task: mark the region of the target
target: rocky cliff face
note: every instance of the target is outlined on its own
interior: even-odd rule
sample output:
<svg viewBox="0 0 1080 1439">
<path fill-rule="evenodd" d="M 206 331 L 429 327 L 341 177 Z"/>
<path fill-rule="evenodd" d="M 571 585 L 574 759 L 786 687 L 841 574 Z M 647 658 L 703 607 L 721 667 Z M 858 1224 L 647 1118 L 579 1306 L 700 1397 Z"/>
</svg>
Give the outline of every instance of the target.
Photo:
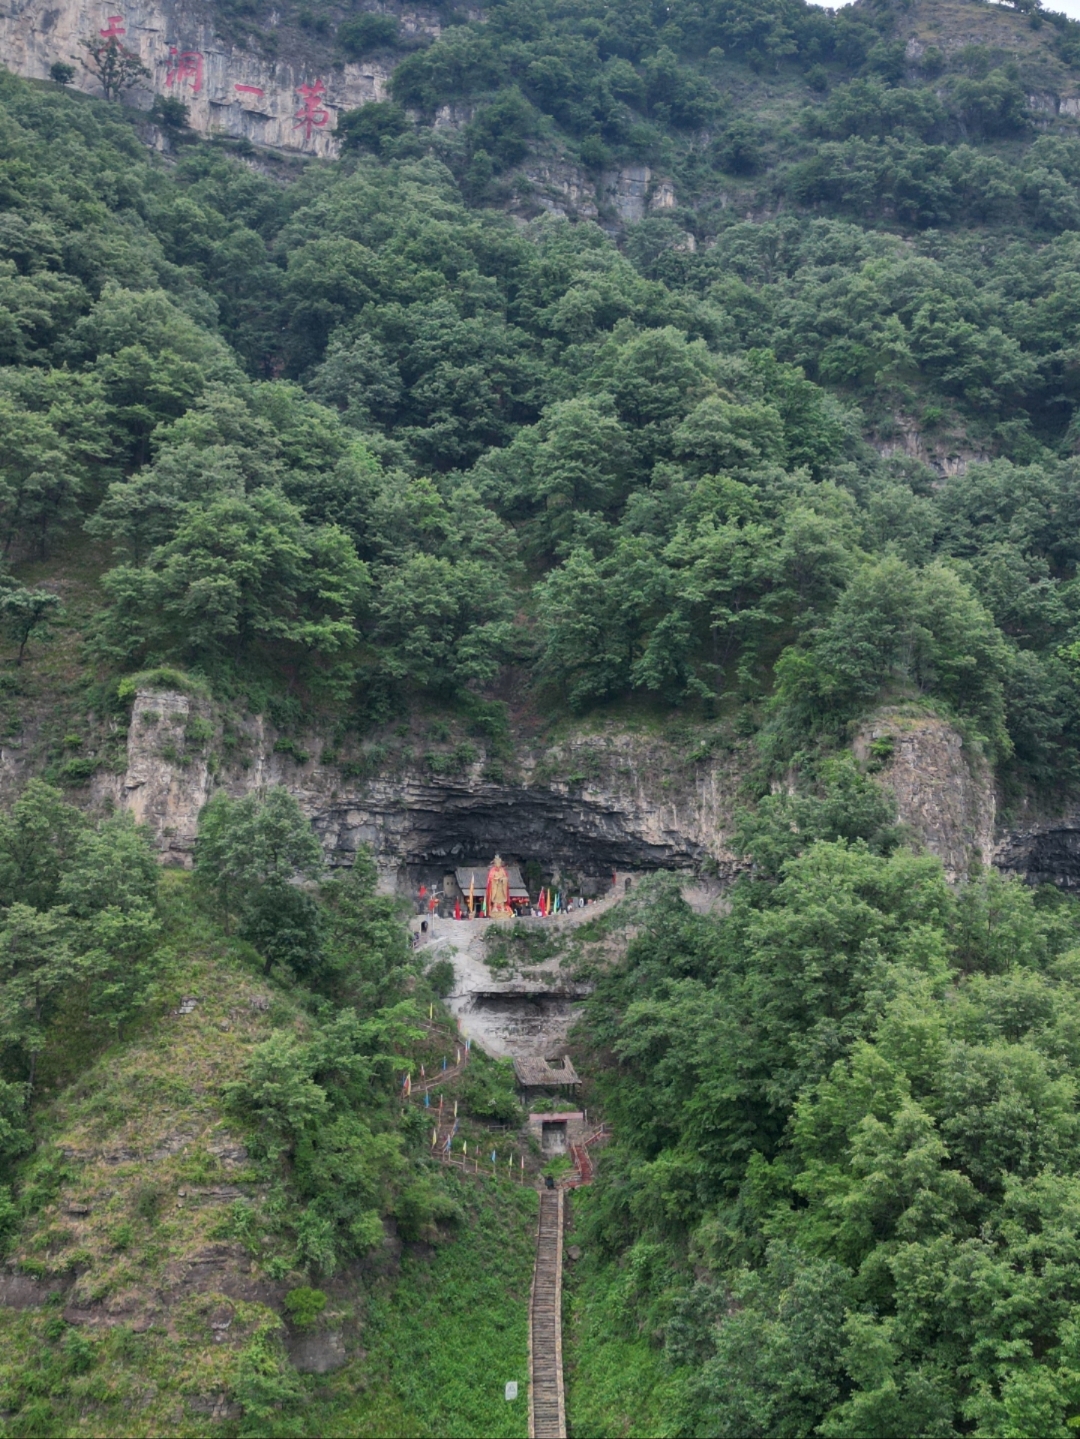
<svg viewBox="0 0 1080 1439">
<path fill-rule="evenodd" d="M 200 810 L 217 785 L 238 796 L 274 783 L 288 787 L 312 821 L 332 865 L 349 865 L 361 845 L 372 848 L 386 888 L 411 887 L 419 878 L 438 882 L 454 864 L 487 859 L 495 850 L 603 886 L 613 870 L 706 869 L 729 881 L 740 867 L 730 843 L 749 756 L 739 750 L 695 758 L 656 738 L 620 731 L 576 735 L 550 747 L 522 750 L 512 778 L 497 782 L 485 774 L 482 757 L 444 777 L 426 772 L 414 762 L 363 780 L 349 779 L 337 762 L 323 762 L 321 740 L 305 739 L 305 750 L 283 742 L 262 718 L 250 718 L 230 751 L 209 703 L 175 691 L 143 690 L 136 699 L 128 732 L 126 772 L 97 776 L 91 798 L 127 808 L 152 832 L 166 862 L 189 864 Z M 1080 821 L 1029 815 L 1019 827 L 998 831 L 993 774 L 944 720 L 886 709 L 865 726 L 854 742 L 855 754 L 896 796 L 901 820 L 926 849 L 941 859 L 951 882 L 967 876 L 975 863 L 990 863 L 1033 880 L 1080 888 Z"/>
<path fill-rule="evenodd" d="M 1080 808 L 1072 803 L 1056 813 L 1041 812 L 1034 806 L 1022 805 L 999 836 L 994 855 L 994 866 L 1006 873 L 1020 875 L 1033 884 L 1050 884 L 1075 893 L 1080 892 Z"/>
<path fill-rule="evenodd" d="M 926 715 L 910 715 L 888 709 L 879 713 L 856 737 L 853 747 L 856 757 L 875 772 L 880 782 L 895 793 L 900 819 L 943 864 L 951 883 L 967 876 L 975 863 L 992 863 L 996 852 L 996 801 L 993 774 L 980 758 L 967 752 L 960 735 L 942 719 Z"/>
<path fill-rule="evenodd" d="M 7 69 L 30 78 L 47 79 L 52 63 L 62 61 L 76 67 L 75 87 L 101 96 L 101 86 L 86 65 L 85 42 L 114 34 L 124 46 L 138 54 L 151 77 L 124 96 L 126 102 L 148 110 L 155 95 L 177 98 L 189 107 L 191 127 L 199 133 L 244 137 L 258 145 L 322 156 L 335 155 L 338 147 L 333 135 L 338 113 L 385 97 L 390 72 L 385 65 L 367 61 L 336 66 L 316 58 L 272 61 L 257 50 L 228 43 L 216 34 L 208 9 L 194 0 L 125 0 L 113 5 L 89 0 L 0 0 L 0 54 Z M 402 28 L 439 33 L 438 21 L 419 14 L 402 16 Z"/>
<path fill-rule="evenodd" d="M 175 691 L 145 690 L 136 695 L 129 732 L 127 772 L 97 776 L 91 798 L 125 807 L 150 828 L 166 861 L 189 863 L 200 809 L 217 784 L 236 796 L 272 784 L 284 784 L 294 795 L 320 835 L 330 864 L 350 864 L 359 846 L 371 846 L 387 888 L 427 875 L 435 880 L 456 863 L 485 859 L 498 850 L 510 857 L 534 858 L 582 880 L 609 881 L 611 870 L 689 869 L 706 862 L 722 876 L 730 876 L 738 866 L 728 843 L 743 771 L 737 755 L 683 760 L 659 741 L 628 733 L 583 736 L 539 752 L 522 754 L 514 779 L 499 784 L 483 776 L 481 759 L 449 778 L 425 774 L 413 767 L 361 781 L 346 779 L 337 765 L 321 763 L 321 742 L 308 739 L 308 758 L 283 750 L 273 729 L 260 719 L 246 721 L 241 761 L 215 761 L 224 750 L 221 733 L 208 704 Z"/>
<path fill-rule="evenodd" d="M 123 96 L 126 103 L 148 111 L 157 95 L 179 99 L 189 108 L 189 124 L 197 134 L 245 138 L 260 147 L 333 158 L 340 150 L 334 135 L 338 114 L 388 97 L 392 66 L 386 58 L 343 64 L 334 62 L 330 43 L 307 40 L 303 51 L 281 60 L 270 60 L 261 48 L 228 42 L 215 31 L 211 9 L 201 0 L 124 0 L 112 5 L 89 0 L 0 0 L 0 59 L 9 70 L 32 79 L 48 79 L 51 66 L 58 61 L 75 66 L 74 87 L 101 96 L 101 85 L 86 64 L 85 42 L 112 36 L 140 57 L 150 76 Z M 677 202 L 671 181 L 642 165 L 604 173 L 595 182 L 578 166 L 561 159 L 533 157 L 523 167 L 530 206 L 583 218 L 613 217 L 616 226 L 633 223 L 651 211 L 671 210 Z M 400 11 L 398 17 L 402 34 L 437 37 L 442 32 L 437 8 Z M 455 128 L 470 122 L 472 108 L 447 105 L 435 115 L 435 128 Z"/>
</svg>

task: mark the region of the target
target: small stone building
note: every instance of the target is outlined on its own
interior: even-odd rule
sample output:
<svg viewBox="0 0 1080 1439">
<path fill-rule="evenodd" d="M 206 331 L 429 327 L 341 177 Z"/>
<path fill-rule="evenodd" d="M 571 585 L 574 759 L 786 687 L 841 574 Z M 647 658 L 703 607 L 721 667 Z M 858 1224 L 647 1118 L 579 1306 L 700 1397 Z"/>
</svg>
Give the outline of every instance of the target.
<svg viewBox="0 0 1080 1439">
<path fill-rule="evenodd" d="M 560 1064 L 556 1065 L 543 1058 L 514 1058 L 514 1069 L 519 1089 L 526 1103 L 538 1098 L 546 1098 L 565 1090 L 575 1093 L 579 1088 L 581 1082 L 569 1057 L 563 1057 Z"/>
<path fill-rule="evenodd" d="M 552 1155 L 567 1153 L 575 1145 L 584 1144 L 590 1132 L 585 1114 L 578 1109 L 560 1112 L 530 1113 L 528 1120 L 529 1131 L 538 1143 L 542 1155 Z"/>
</svg>

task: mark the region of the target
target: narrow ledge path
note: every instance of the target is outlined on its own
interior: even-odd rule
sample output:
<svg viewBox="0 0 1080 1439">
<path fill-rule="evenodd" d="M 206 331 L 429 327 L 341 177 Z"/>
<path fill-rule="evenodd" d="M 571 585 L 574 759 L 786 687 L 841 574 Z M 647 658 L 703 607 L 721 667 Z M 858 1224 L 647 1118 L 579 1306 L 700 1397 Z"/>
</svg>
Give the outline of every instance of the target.
<svg viewBox="0 0 1080 1439">
<path fill-rule="evenodd" d="M 529 1439 L 566 1439 L 566 1427 L 562 1361 L 562 1336 L 561 1313 L 564 1207 L 564 1191 L 543 1189 L 540 1193 L 537 1249 L 530 1305 L 529 1346 L 530 1377 L 529 1400 Z"/>
</svg>

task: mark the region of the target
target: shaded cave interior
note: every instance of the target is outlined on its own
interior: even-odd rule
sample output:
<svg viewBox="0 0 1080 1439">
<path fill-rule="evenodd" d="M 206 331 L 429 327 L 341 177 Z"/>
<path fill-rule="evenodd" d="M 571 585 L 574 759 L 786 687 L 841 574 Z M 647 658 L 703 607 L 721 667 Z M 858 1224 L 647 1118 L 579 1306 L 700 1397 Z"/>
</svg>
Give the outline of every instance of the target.
<svg viewBox="0 0 1080 1439">
<path fill-rule="evenodd" d="M 544 884 L 590 899 L 609 893 L 616 874 L 693 869 L 701 851 L 680 835 L 665 836 L 666 843 L 654 844 L 632 830 L 623 814 L 572 797 L 520 789 L 483 797 L 448 797 L 445 804 L 409 810 L 407 839 L 400 851 L 396 888 L 404 894 L 416 894 L 421 884 L 430 892 L 441 892 L 446 877 L 457 868 L 470 865 L 485 871 L 495 855 L 518 867 L 531 895 Z"/>
</svg>

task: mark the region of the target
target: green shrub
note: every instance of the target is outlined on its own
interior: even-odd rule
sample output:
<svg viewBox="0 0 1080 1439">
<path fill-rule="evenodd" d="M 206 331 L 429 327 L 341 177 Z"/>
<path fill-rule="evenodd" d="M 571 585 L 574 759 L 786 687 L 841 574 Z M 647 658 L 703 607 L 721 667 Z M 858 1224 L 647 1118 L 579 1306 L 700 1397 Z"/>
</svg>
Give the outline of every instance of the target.
<svg viewBox="0 0 1080 1439">
<path fill-rule="evenodd" d="M 64 1337 L 63 1346 L 66 1365 L 70 1373 L 78 1375 L 85 1374 L 93 1365 L 95 1357 L 95 1344 L 78 1329 L 73 1329 Z"/>
<path fill-rule="evenodd" d="M 309 752 L 297 744 L 294 740 L 287 738 L 279 738 L 274 745 L 274 752 L 290 756 L 299 765 L 307 763 L 310 757 Z"/>
<path fill-rule="evenodd" d="M 895 738 L 891 735 L 886 735 L 874 739 L 869 746 L 869 762 L 867 768 L 872 773 L 878 772 L 885 768 L 893 758 L 895 747 Z"/>
<path fill-rule="evenodd" d="M 123 1252 L 130 1247 L 133 1236 L 133 1232 L 131 1224 L 125 1221 L 112 1229 L 109 1233 L 109 1242 L 115 1250 Z"/>
<path fill-rule="evenodd" d="M 358 60 L 375 50 L 393 46 L 398 34 L 398 21 L 396 16 L 365 12 L 347 21 L 338 28 L 336 39 L 339 47 L 350 60 Z"/>
<path fill-rule="evenodd" d="M 133 702 L 137 692 L 141 689 L 173 690 L 209 699 L 209 690 L 204 682 L 172 667 L 162 666 L 127 675 L 119 681 L 116 692 L 119 699 L 126 703 Z"/>
<path fill-rule="evenodd" d="M 242 1435 L 261 1436 L 285 1432 L 282 1420 L 299 1400 L 302 1392 L 298 1377 L 289 1363 L 276 1328 L 268 1324 L 259 1329 L 238 1356 L 234 1392 L 244 1411 L 240 1431 Z"/>
<path fill-rule="evenodd" d="M 98 770 L 100 763 L 99 759 L 88 757 L 67 759 L 57 770 L 57 777 L 64 785 L 77 786 L 87 783 Z"/>
<path fill-rule="evenodd" d="M 284 1298 L 284 1306 L 294 1327 L 302 1330 L 312 1328 L 327 1306 L 327 1296 L 323 1291 L 307 1286 L 301 1286 L 290 1291 Z"/>
<path fill-rule="evenodd" d="M 134 1199 L 134 1209 L 136 1214 L 150 1224 L 155 1223 L 158 1217 L 162 1196 L 160 1189 L 156 1186 L 151 1184 L 145 1184 L 137 1188 Z"/>
<path fill-rule="evenodd" d="M 451 961 L 443 959 L 433 964 L 427 972 L 426 977 L 431 987 L 438 996 L 445 997 L 451 993 L 455 982 L 455 974 L 454 967 Z"/>
<path fill-rule="evenodd" d="M 185 740 L 189 745 L 200 747 L 205 744 L 213 737 L 214 727 L 210 720 L 203 716 L 195 714 L 189 717 L 185 726 Z"/>
</svg>

